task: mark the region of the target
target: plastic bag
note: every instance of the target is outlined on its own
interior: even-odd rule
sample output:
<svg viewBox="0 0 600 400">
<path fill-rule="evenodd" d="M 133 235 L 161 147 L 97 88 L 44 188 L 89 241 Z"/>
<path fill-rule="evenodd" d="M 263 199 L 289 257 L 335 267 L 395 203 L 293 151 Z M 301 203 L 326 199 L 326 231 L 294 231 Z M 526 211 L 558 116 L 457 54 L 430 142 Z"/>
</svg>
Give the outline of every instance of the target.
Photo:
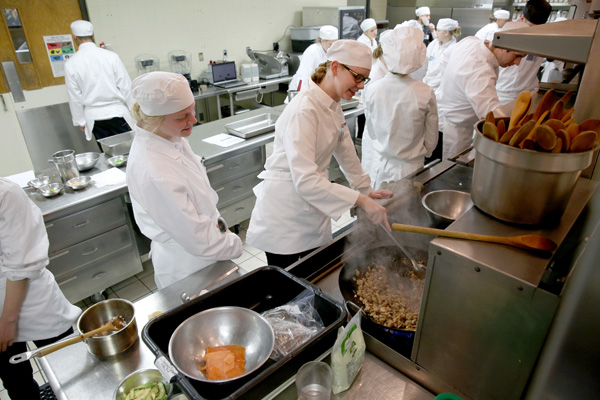
<svg viewBox="0 0 600 400">
<path fill-rule="evenodd" d="M 364 358 L 366 348 L 360 322 L 360 312 L 358 312 L 342 330 L 338 335 L 331 354 L 331 364 L 333 372 L 333 385 L 332 389 L 334 394 L 347 390 L 350 386 L 361 368 Z"/>
<path fill-rule="evenodd" d="M 306 289 L 295 298 L 288 303 L 271 310 L 266 311 L 262 314 L 273 327 L 275 338 L 275 345 L 271 358 L 276 361 L 286 356 L 314 336 L 323 329 L 324 325 L 320 316 L 314 305 L 315 296 L 313 291 Z"/>
</svg>

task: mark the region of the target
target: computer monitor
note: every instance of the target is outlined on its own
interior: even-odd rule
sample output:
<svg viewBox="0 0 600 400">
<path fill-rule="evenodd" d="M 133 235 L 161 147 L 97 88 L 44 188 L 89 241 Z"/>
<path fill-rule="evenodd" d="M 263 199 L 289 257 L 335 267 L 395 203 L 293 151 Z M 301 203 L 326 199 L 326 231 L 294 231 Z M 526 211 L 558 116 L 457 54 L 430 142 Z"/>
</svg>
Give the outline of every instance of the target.
<svg viewBox="0 0 600 400">
<path fill-rule="evenodd" d="M 227 62 L 212 64 L 212 69 L 213 83 L 222 83 L 230 81 L 234 81 L 237 79 L 235 61 L 230 61 L 232 62 Z"/>
</svg>

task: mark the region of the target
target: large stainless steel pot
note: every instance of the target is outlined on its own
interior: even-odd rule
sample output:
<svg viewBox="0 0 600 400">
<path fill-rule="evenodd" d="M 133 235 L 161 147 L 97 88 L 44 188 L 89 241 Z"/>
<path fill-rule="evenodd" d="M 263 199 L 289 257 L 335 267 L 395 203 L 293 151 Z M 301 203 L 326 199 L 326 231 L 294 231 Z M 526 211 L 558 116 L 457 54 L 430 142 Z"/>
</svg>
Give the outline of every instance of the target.
<svg viewBox="0 0 600 400">
<path fill-rule="evenodd" d="M 86 339 L 88 350 L 91 354 L 100 357 L 109 357 L 123 352 L 133 345 L 138 339 L 138 334 L 137 327 L 134 315 L 134 307 L 132 303 L 124 299 L 109 299 L 95 304 L 83 312 L 77 322 L 77 328 L 82 333 L 88 332 L 101 326 L 114 317 L 118 315 L 123 316 L 127 324 L 125 328 L 116 332 L 106 332 Z"/>
<path fill-rule="evenodd" d="M 503 221 L 528 225 L 549 224 L 557 223 L 562 215 L 570 198 L 582 170 L 591 164 L 594 150 L 581 153 L 547 153 L 520 149 L 499 143 L 485 137 L 480 133 L 484 121 L 480 121 L 475 126 L 477 133 L 474 140 L 474 146 L 477 151 L 474 168 L 471 194 L 474 204 L 484 212 Z"/>
</svg>

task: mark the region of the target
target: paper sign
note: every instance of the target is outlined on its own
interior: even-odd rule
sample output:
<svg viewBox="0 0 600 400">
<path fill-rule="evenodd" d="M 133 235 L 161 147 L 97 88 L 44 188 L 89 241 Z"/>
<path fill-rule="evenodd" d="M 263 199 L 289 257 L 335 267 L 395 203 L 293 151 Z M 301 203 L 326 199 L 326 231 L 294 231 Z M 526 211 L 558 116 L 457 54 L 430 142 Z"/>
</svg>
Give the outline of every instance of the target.
<svg viewBox="0 0 600 400">
<path fill-rule="evenodd" d="M 54 77 L 60 77 L 64 76 L 64 64 L 70 57 L 74 55 L 74 44 L 71 34 L 61 35 L 43 36 L 47 51 Z"/>
<path fill-rule="evenodd" d="M 223 133 L 222 133 L 202 140 L 205 142 L 223 147 L 228 147 L 245 141 L 245 139 L 237 137 Z"/>
</svg>

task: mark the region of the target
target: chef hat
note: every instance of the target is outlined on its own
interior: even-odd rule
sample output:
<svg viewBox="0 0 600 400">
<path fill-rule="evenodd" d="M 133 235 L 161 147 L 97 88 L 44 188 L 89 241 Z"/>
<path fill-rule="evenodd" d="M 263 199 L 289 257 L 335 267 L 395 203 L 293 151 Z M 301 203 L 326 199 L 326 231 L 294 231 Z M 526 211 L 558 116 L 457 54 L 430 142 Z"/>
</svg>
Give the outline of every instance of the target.
<svg viewBox="0 0 600 400">
<path fill-rule="evenodd" d="M 546 23 L 551 12 L 552 8 L 549 3 L 545 0 L 529 0 L 526 4 L 523 10 L 523 14 L 525 18 L 533 24 L 538 25 Z"/>
<path fill-rule="evenodd" d="M 510 13 L 509 11 L 500 9 L 501 10 L 497 10 L 493 13 L 494 17 L 494 18 L 498 19 L 509 20 L 510 18 Z"/>
<path fill-rule="evenodd" d="M 360 25 L 360 27 L 363 32 L 365 32 L 370 29 L 376 26 L 376 21 L 372 18 L 366 18 Z"/>
<path fill-rule="evenodd" d="M 407 20 L 409 21 L 405 21 L 401 24 L 397 24 L 394 28 L 394 30 L 395 30 L 401 27 L 414 27 L 420 29 L 422 29 L 422 25 L 417 22 L 419 21 L 413 20 Z"/>
<path fill-rule="evenodd" d="M 332 61 L 338 61 L 338 62 L 349 66 L 353 66 L 362 68 L 371 69 L 372 61 L 372 52 L 369 46 L 355 40 L 349 40 L 345 39 L 343 40 L 338 40 L 334 42 L 327 52 L 327 60 Z"/>
<path fill-rule="evenodd" d="M 438 21 L 437 28 L 437 30 L 449 31 L 453 31 L 459 27 L 458 21 L 448 18 L 443 18 Z"/>
<path fill-rule="evenodd" d="M 190 88 L 189 83 L 183 75 L 171 72 L 156 71 L 144 74 L 135 78 L 132 84 L 132 93 L 133 97 L 139 104 L 142 111 L 149 116 L 162 116 L 172 114 L 180 111 L 188 107 L 193 104 L 195 100 Z"/>
<path fill-rule="evenodd" d="M 425 15 L 431 15 L 430 8 L 426 6 L 424 6 L 416 9 L 416 16 L 419 17 Z"/>
<path fill-rule="evenodd" d="M 337 40 L 338 38 L 338 30 L 336 27 L 329 25 L 325 25 L 320 28 L 319 33 L 319 38 L 323 39 L 324 40 Z"/>
<path fill-rule="evenodd" d="M 72 32 L 74 36 L 81 37 L 88 37 L 93 35 L 93 25 L 88 21 L 82 20 L 78 20 L 73 22 L 72 22 L 70 26 Z"/>
<path fill-rule="evenodd" d="M 426 48 L 423 42 L 423 33 L 421 29 L 408 26 L 402 26 L 398 28 L 395 28 L 393 32 L 381 38 L 381 43 L 386 63 L 389 71 L 401 74 L 409 74 L 417 70 L 424 65 L 426 54 Z"/>
</svg>

